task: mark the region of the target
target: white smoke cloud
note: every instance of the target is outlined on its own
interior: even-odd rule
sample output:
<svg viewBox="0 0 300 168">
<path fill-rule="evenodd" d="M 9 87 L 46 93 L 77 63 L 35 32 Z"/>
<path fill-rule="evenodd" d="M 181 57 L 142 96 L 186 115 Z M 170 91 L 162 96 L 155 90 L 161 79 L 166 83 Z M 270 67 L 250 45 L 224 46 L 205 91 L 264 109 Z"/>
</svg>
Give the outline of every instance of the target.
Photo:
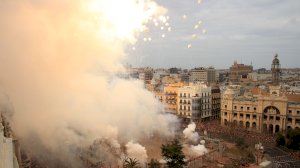
<svg viewBox="0 0 300 168">
<path fill-rule="evenodd" d="M 126 150 L 128 157 L 137 159 L 140 163 L 146 163 L 148 157 L 147 155 L 146 148 L 141 145 L 137 143 L 134 143 L 131 141 L 126 144 L 126 149 L 128 150 Z"/>
<path fill-rule="evenodd" d="M 192 145 L 190 147 L 190 154 L 193 156 L 197 156 L 195 157 L 200 156 L 201 156 L 207 153 L 208 151 L 206 147 L 204 145 L 198 144 L 199 145 L 194 145 L 196 146 Z"/>
<path fill-rule="evenodd" d="M 193 122 L 189 124 L 188 127 L 183 130 L 184 137 L 187 139 L 196 143 L 199 139 L 199 135 L 196 131 L 195 133 L 196 126 L 197 125 Z"/>
<path fill-rule="evenodd" d="M 64 1 L 56 0 L 37 1 L 33 0 L 25 1 L 17 0 L 15 1 L 0 1 L 0 87 L 9 98 L 13 106 L 14 113 L 12 121 L 13 129 L 23 145 L 35 155 L 48 155 L 43 157 L 47 162 L 47 157 L 53 157 L 68 163 L 72 163 L 71 167 L 78 167 L 72 159 L 76 153 L 70 147 L 78 146 L 82 147 L 91 144 L 95 139 L 104 138 L 116 139 L 122 143 L 138 139 L 146 134 L 150 135 L 154 132 L 158 132 L 164 135 L 172 134 L 173 130 L 169 125 L 177 120 L 160 113 L 161 105 L 155 99 L 151 93 L 145 90 L 141 82 L 116 78 L 113 73 L 124 69 L 120 64 L 126 55 L 123 49 L 129 42 L 133 43 L 138 31 L 143 28 L 148 19 L 166 11 L 152 1 L 140 1 L 144 3 L 136 5 L 137 1 L 133 0 L 122 0 L 123 6 L 117 7 L 116 0 L 68 0 Z M 140 14 L 144 14 L 137 21 L 129 16 Z M 91 3 L 94 8 L 89 8 Z M 72 158 L 69 162 L 66 158 Z M 104 10 L 105 6 L 108 10 Z"/>
</svg>

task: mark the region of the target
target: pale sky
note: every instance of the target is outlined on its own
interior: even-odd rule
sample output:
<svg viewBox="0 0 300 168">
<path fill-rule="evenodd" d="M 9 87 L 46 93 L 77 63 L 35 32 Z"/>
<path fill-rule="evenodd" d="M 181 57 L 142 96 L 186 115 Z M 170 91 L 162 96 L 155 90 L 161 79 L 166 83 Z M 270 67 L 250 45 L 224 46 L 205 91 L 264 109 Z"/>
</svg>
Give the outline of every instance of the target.
<svg viewBox="0 0 300 168">
<path fill-rule="evenodd" d="M 300 0 L 205 0 L 199 5 L 196 0 L 157 0 L 158 3 L 168 9 L 169 21 L 173 31 L 168 32 L 165 26 L 163 31 L 160 26 L 156 27 L 152 24 L 149 33 L 143 33 L 135 46 L 136 50 L 132 51 L 131 47 L 127 50 L 128 56 L 127 62 L 136 66 L 169 67 L 174 67 L 191 68 L 201 66 L 213 66 L 217 68 L 227 68 L 232 64 L 234 60 L 247 64 L 253 64 L 254 68 L 264 67 L 269 69 L 272 60 L 275 53 L 278 53 L 282 67 L 300 67 Z M 201 19 L 202 23 L 197 30 L 193 28 Z M 151 42 L 144 42 L 143 37 L 151 37 Z M 197 39 L 192 38 L 192 34 L 197 34 Z M 206 29 L 207 33 L 203 34 L 201 29 Z M 183 19 L 182 15 L 186 15 L 186 19 Z M 165 38 L 160 37 L 165 33 Z M 191 48 L 186 48 L 191 43 Z"/>
</svg>

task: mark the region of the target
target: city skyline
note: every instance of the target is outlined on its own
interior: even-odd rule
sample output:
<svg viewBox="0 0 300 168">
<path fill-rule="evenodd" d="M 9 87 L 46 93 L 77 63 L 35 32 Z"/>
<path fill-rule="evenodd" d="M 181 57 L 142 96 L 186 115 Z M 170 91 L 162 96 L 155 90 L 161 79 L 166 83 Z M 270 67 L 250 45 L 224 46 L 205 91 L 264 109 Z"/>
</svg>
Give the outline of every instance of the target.
<svg viewBox="0 0 300 168">
<path fill-rule="evenodd" d="M 157 2 L 168 9 L 167 15 L 171 17 L 169 21 L 172 31 L 168 32 L 165 26 L 163 31 L 160 26 L 151 25 L 149 31 L 140 36 L 133 52 L 128 46 L 128 57 L 125 61 L 135 66 L 170 67 L 192 68 L 202 66 L 213 66 L 219 69 L 229 68 L 235 60 L 241 63 L 250 65 L 252 63 L 255 69 L 264 67 L 270 69 L 270 61 L 277 52 L 282 61 L 282 67 L 291 68 L 299 67 L 299 59 L 300 49 L 296 46 L 300 45 L 299 39 L 300 31 L 298 28 L 300 24 L 298 7 L 300 6 L 300 2 L 296 1 L 278 1 L 268 0 L 260 1 L 256 0 L 252 1 L 238 1 L 234 0 L 226 1 L 207 1 L 203 0 L 199 5 L 196 1 L 177 1 L 173 2 L 159 1 Z M 142 41 L 144 37 L 151 37 L 151 42 L 146 42 Z M 195 27 L 200 20 L 202 22 L 196 30 Z M 205 33 L 200 32 L 205 29 Z M 164 39 L 160 36 L 164 34 Z M 191 44 L 190 48 L 186 47 Z M 215 61 L 221 59 L 223 61 Z"/>
</svg>

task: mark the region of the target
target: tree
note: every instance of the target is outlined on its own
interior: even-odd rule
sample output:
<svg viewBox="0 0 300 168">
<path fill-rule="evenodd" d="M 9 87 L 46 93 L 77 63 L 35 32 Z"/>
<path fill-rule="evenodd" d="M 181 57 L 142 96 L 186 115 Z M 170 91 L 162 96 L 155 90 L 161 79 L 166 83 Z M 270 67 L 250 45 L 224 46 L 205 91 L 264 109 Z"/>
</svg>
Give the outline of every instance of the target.
<svg viewBox="0 0 300 168">
<path fill-rule="evenodd" d="M 160 168 L 160 164 L 157 160 L 153 159 L 151 159 L 150 163 L 148 163 L 149 168 Z"/>
<path fill-rule="evenodd" d="M 285 144 L 285 137 L 280 133 L 278 133 L 276 139 L 276 145 L 279 146 L 284 146 Z"/>
<path fill-rule="evenodd" d="M 140 168 L 139 163 L 135 158 L 126 158 L 123 163 L 123 168 Z"/>
<path fill-rule="evenodd" d="M 182 151 L 182 146 L 178 140 L 179 139 L 174 139 L 174 140 L 170 142 L 165 145 L 163 144 L 161 148 L 162 155 L 164 160 L 167 162 L 167 166 L 170 168 L 183 168 L 186 164 L 184 161 L 185 157 Z"/>
<path fill-rule="evenodd" d="M 288 141 L 287 143 L 287 147 L 294 150 L 299 150 L 300 148 L 300 129 L 292 129 L 294 130 L 289 130 L 287 133 L 287 137 Z"/>
</svg>

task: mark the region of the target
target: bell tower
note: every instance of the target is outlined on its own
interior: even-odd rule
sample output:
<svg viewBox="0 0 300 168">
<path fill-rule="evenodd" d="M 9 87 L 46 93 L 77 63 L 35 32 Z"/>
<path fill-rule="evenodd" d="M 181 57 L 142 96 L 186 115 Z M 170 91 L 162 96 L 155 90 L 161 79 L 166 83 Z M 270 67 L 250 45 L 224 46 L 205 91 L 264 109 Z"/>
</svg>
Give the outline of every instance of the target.
<svg viewBox="0 0 300 168">
<path fill-rule="evenodd" d="M 279 85 L 280 77 L 280 70 L 281 72 L 280 62 L 278 58 L 278 54 L 277 53 L 274 57 L 273 61 L 272 62 L 271 68 L 272 74 L 272 81 L 273 85 Z"/>
</svg>

